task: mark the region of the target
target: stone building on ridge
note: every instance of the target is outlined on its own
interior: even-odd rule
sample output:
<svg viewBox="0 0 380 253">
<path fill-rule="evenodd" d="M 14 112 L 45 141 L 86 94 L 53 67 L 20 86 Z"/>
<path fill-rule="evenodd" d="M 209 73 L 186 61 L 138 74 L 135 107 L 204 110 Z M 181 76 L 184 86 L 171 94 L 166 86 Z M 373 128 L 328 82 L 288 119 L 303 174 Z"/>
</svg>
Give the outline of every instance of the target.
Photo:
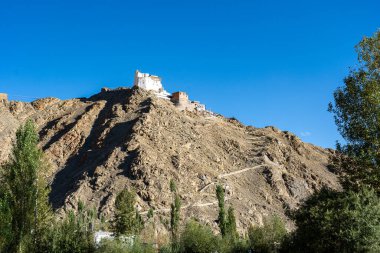
<svg viewBox="0 0 380 253">
<path fill-rule="evenodd" d="M 171 100 L 174 104 L 179 110 L 183 110 L 194 111 L 194 110 L 199 111 L 205 111 L 205 105 L 204 105 L 197 101 L 193 101 L 189 100 L 187 93 L 180 91 L 172 94 L 171 99 Z"/>
<path fill-rule="evenodd" d="M 205 106 L 197 101 L 191 101 L 186 93 L 181 91 L 175 92 L 170 95 L 163 87 L 160 76 L 151 75 L 147 73 L 142 73 L 138 70 L 136 70 L 134 78 L 134 86 L 136 86 L 149 91 L 153 91 L 157 97 L 169 100 L 181 111 L 185 110 L 190 111 L 204 111 L 206 110 Z"/>
</svg>

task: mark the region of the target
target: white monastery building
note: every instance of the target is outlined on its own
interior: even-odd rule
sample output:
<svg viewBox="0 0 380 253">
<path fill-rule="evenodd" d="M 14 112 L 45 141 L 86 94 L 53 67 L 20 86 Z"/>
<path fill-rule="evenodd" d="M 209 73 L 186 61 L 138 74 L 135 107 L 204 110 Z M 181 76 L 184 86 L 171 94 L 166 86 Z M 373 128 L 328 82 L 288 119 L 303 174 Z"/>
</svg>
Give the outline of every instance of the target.
<svg viewBox="0 0 380 253">
<path fill-rule="evenodd" d="M 187 111 L 206 111 L 206 107 L 202 104 L 197 101 L 190 101 L 188 95 L 184 92 L 175 92 L 171 94 L 164 90 L 160 77 L 146 73 L 142 73 L 136 69 L 134 80 L 134 86 L 142 88 L 146 90 L 152 91 L 160 98 L 171 100 L 178 109 L 182 111 L 186 110 Z"/>
<path fill-rule="evenodd" d="M 153 90 L 151 91 L 159 92 L 163 90 L 163 87 L 161 82 L 161 78 L 157 76 L 148 74 L 149 73 L 142 73 L 138 71 L 140 70 L 136 70 L 135 75 L 134 82 L 134 86 L 138 86 L 146 90 Z"/>
<path fill-rule="evenodd" d="M 138 70 L 136 70 L 134 80 L 134 86 L 137 86 L 146 90 L 150 90 L 155 92 L 157 96 L 166 99 L 170 99 L 170 93 L 164 90 L 164 89 L 161 82 L 161 78 L 157 76 L 148 74 L 149 73 L 142 73 Z"/>
</svg>

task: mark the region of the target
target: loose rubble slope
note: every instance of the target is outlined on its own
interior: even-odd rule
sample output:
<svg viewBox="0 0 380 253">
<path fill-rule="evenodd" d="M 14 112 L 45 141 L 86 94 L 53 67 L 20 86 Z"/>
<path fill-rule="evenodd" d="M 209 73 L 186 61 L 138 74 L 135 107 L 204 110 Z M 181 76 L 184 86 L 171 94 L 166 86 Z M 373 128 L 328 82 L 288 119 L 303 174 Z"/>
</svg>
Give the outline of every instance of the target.
<svg viewBox="0 0 380 253">
<path fill-rule="evenodd" d="M 290 132 L 283 132 L 273 127 L 257 128 L 243 125 L 236 120 L 199 112 L 181 112 L 169 101 L 155 97 L 152 93 L 139 89 L 120 88 L 115 90 L 106 90 L 88 99 L 75 99 L 63 101 L 53 98 L 38 100 L 31 103 L 12 102 L 0 107 L 0 140 L 4 147 L 0 151 L 0 162 L 4 162 L 9 155 L 12 139 L 18 126 L 30 117 L 38 124 L 41 141 L 41 145 L 52 165 L 47 175 L 51 180 L 52 191 L 50 197 L 55 209 L 62 213 L 76 206 L 78 199 L 97 209 L 99 214 L 111 218 L 113 213 L 113 204 L 117 193 L 126 187 L 133 187 L 138 194 L 138 207 L 143 216 L 152 207 L 159 216 L 167 217 L 172 197 L 169 188 L 170 179 L 176 180 L 183 205 L 182 215 L 184 219 L 194 216 L 216 228 L 217 208 L 215 194 L 215 184 L 222 184 L 226 190 L 227 205 L 232 204 L 236 211 L 239 229 L 247 228 L 251 224 L 261 224 L 264 216 L 275 213 L 284 218 L 285 209 L 296 208 L 300 201 L 322 186 L 339 187 L 336 176 L 327 169 L 329 151 L 303 142 Z M 156 218 L 157 222 L 166 220 Z"/>
</svg>

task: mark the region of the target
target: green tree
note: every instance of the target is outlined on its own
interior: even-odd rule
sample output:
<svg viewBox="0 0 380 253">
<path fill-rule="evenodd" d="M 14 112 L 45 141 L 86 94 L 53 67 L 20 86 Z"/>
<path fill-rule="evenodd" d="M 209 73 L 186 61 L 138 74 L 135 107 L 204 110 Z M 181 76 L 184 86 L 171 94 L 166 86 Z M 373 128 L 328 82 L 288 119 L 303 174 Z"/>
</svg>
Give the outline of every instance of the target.
<svg viewBox="0 0 380 253">
<path fill-rule="evenodd" d="M 51 218 L 51 209 L 48 200 L 49 189 L 44 176 L 44 172 L 48 167 L 42 152 L 38 147 L 38 135 L 35 127 L 32 121 L 27 121 L 25 125 L 21 126 L 16 133 L 16 139 L 11 153 L 10 161 L 1 168 L 1 173 L 0 177 L 3 191 L 0 197 L 1 209 L 6 212 L 1 214 L 6 216 L 5 222 L 2 226 L 10 228 L 11 237 L 9 241 L 3 243 L 6 252 L 28 252 L 32 249 L 38 247 L 39 243 L 43 236 L 43 232 L 48 225 Z"/>
<path fill-rule="evenodd" d="M 184 230 L 181 235 L 181 252 L 192 253 L 203 253 L 218 252 L 218 246 L 220 239 L 216 236 L 215 236 L 210 228 L 202 225 L 194 220 L 190 220 L 186 225 Z"/>
<path fill-rule="evenodd" d="M 338 151 L 337 155 L 332 160 L 332 167 L 342 174 L 342 183 L 346 189 L 354 189 L 358 190 L 364 185 L 370 185 L 375 188 L 380 192 L 380 102 L 380 30 L 371 37 L 365 37 L 356 47 L 358 55 L 359 67 L 350 71 L 349 75 L 344 80 L 344 86 L 337 89 L 334 93 L 334 104 L 330 103 L 329 107 L 329 111 L 333 113 L 339 131 L 346 141 L 345 145 L 337 145 Z"/>
<path fill-rule="evenodd" d="M 4 185 L 0 185 L 0 252 L 4 252 L 7 245 L 11 240 L 12 236 L 11 223 L 12 219 L 11 212 L 9 205 L 9 201 L 8 199 L 9 197 L 6 191 L 5 192 L 2 186 Z"/>
<path fill-rule="evenodd" d="M 176 184 L 172 178 L 170 181 L 170 191 L 173 193 L 175 193 L 177 190 Z"/>
<path fill-rule="evenodd" d="M 326 189 L 322 189 L 321 191 L 313 195 L 303 203 L 299 210 L 295 211 L 292 215 L 298 229 L 293 234 L 293 244 L 288 251 L 290 252 L 333 253 L 376 252 L 380 252 L 380 203 L 379 198 L 373 189 L 363 189 L 357 192 L 355 191 L 338 192 Z"/>
<path fill-rule="evenodd" d="M 115 216 L 114 229 L 117 235 L 131 235 L 138 234 L 141 230 L 143 226 L 141 217 L 135 209 L 135 201 L 136 195 L 134 191 L 129 191 L 125 189 L 119 193 L 116 198 L 115 205 L 116 210 L 115 211 Z"/>
<path fill-rule="evenodd" d="M 238 236 L 236 224 L 236 218 L 234 213 L 234 209 L 231 205 L 228 210 L 227 216 L 226 229 L 226 233 L 230 238 L 234 240 L 238 238 Z"/>
<path fill-rule="evenodd" d="M 222 235 L 225 236 L 227 233 L 227 222 L 225 208 L 225 203 L 224 190 L 222 186 L 221 185 L 217 185 L 216 188 L 216 194 L 218 201 L 219 210 L 218 221 L 219 227 Z"/>
<path fill-rule="evenodd" d="M 170 180 L 170 189 L 173 194 L 173 203 L 171 204 L 170 223 L 170 227 L 172 243 L 172 251 L 174 252 L 178 251 L 178 240 L 180 216 L 181 205 L 181 201 L 179 196 L 177 192 L 177 188 L 175 182 L 172 180 Z"/>
<path fill-rule="evenodd" d="M 95 214 L 94 210 L 84 208 L 83 202 L 79 201 L 76 211 L 71 210 L 65 218 L 61 221 L 56 221 L 52 223 L 50 228 L 46 230 L 49 232 L 47 238 L 40 247 L 39 251 L 34 252 L 43 253 L 47 252 L 52 253 L 89 253 L 94 252 L 95 248 L 93 236 L 93 226 L 95 218 Z"/>
<path fill-rule="evenodd" d="M 250 241 L 251 247 L 255 252 L 260 253 L 274 253 L 279 251 L 283 242 L 286 237 L 287 233 L 284 223 L 278 216 L 272 216 L 272 217 L 264 219 L 264 223 L 262 227 L 250 227 L 248 233 Z"/>
<path fill-rule="evenodd" d="M 43 247 L 44 243 L 46 240 L 48 229 L 51 225 L 54 219 L 51 204 L 50 206 L 49 200 L 50 188 L 47 181 L 45 177 L 39 176 L 37 183 L 37 196 L 35 212 L 35 231 L 33 241 L 33 251 L 38 252 L 44 252 Z M 48 168 L 47 166 L 44 168 Z"/>
<path fill-rule="evenodd" d="M 174 203 L 171 204 L 171 220 L 170 224 L 171 226 L 171 230 L 173 241 L 176 241 L 178 233 L 180 216 L 181 202 L 179 197 L 176 193 L 176 195 L 174 199 Z"/>
<path fill-rule="evenodd" d="M 148 219 L 152 219 L 154 215 L 154 212 L 152 208 L 151 207 L 148 211 L 147 215 Z"/>
<path fill-rule="evenodd" d="M 120 240 L 102 240 L 102 241 L 99 246 L 96 250 L 95 252 L 98 253 L 155 253 L 158 251 L 152 246 L 154 245 L 141 242 L 139 239 L 135 239 L 132 245 L 124 242 Z"/>
</svg>

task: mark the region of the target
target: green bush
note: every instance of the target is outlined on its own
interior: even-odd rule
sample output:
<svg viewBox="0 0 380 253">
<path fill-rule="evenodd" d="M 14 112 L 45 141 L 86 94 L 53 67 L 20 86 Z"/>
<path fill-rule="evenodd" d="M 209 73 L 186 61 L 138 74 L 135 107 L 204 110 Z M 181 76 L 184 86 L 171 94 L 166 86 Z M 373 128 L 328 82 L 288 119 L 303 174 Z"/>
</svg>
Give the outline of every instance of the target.
<svg viewBox="0 0 380 253">
<path fill-rule="evenodd" d="M 244 253 L 248 252 L 249 248 L 249 244 L 247 240 L 241 239 L 234 234 L 230 234 L 223 236 L 218 236 L 214 234 L 210 227 L 203 225 L 198 222 L 194 220 L 190 220 L 186 225 L 180 236 L 180 240 L 179 244 L 171 242 L 171 244 L 167 245 L 159 250 L 160 253 L 204 253 L 208 252 L 231 253 Z"/>
<path fill-rule="evenodd" d="M 236 237 L 232 236 L 225 236 L 218 241 L 218 252 L 223 253 L 246 253 L 248 252 L 250 248 L 249 241 L 245 239 L 240 239 Z"/>
<path fill-rule="evenodd" d="M 273 216 L 273 217 L 265 219 L 262 227 L 251 227 L 248 233 L 250 241 L 251 248 L 256 252 L 261 253 L 273 253 L 278 252 L 287 234 L 287 232 L 283 221 L 277 216 Z"/>
<path fill-rule="evenodd" d="M 215 236 L 210 228 L 199 223 L 193 220 L 192 220 L 187 223 L 185 228 L 182 234 L 181 233 L 181 238 L 180 243 L 182 252 L 191 253 L 207 253 L 214 252 L 218 251 L 218 243 L 220 239 L 216 236 Z"/>
<path fill-rule="evenodd" d="M 132 245 L 121 242 L 123 241 L 117 240 L 103 240 L 100 245 L 98 249 L 96 249 L 95 253 L 152 253 L 156 252 L 152 245 L 148 244 L 141 243 L 137 238 Z"/>
<path fill-rule="evenodd" d="M 164 246 L 159 249 L 159 253 L 172 253 L 172 249 L 173 249 L 171 245 L 166 245 Z"/>
<path fill-rule="evenodd" d="M 67 219 L 60 224 L 58 224 L 56 229 L 53 230 L 53 247 L 51 252 L 71 253 L 94 252 L 94 247 L 93 234 L 90 230 L 88 222 L 82 221 L 77 215 L 76 217 L 72 211 L 68 216 Z"/>
<path fill-rule="evenodd" d="M 292 215 L 298 228 L 294 233 L 289 252 L 327 252 L 331 253 L 352 252 L 380 252 L 380 200 L 373 189 L 363 189 L 358 192 L 349 191 L 345 192 L 340 192 L 324 189 L 313 195 Z"/>
<path fill-rule="evenodd" d="M 85 210 L 82 202 L 78 203 L 78 209 L 76 213 L 71 210 L 64 220 L 52 222 L 51 227 L 45 230 L 42 238 L 39 242 L 38 247 L 28 252 L 43 253 L 47 252 L 52 253 L 89 253 L 94 252 L 95 248 L 94 239 L 92 229 L 94 222 L 94 212 L 91 210 Z"/>
</svg>

